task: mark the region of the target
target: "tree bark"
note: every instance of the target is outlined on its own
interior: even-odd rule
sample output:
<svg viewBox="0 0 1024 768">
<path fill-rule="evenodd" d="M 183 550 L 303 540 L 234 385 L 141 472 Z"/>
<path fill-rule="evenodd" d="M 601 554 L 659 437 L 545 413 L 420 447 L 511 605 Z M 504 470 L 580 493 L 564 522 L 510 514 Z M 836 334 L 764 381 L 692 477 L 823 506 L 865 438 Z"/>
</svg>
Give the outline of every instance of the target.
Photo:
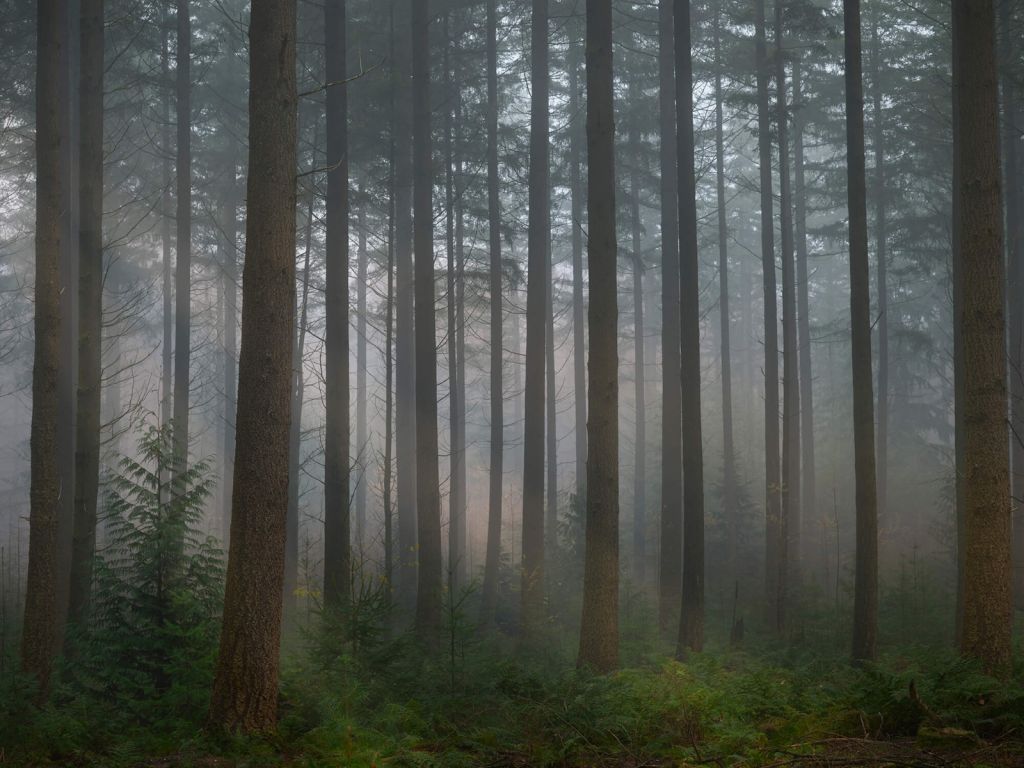
<svg viewBox="0 0 1024 768">
<path fill-rule="evenodd" d="M 370 452 L 367 412 L 368 403 L 367 374 L 367 297 L 368 275 L 367 230 L 365 218 L 366 196 L 361 189 L 358 217 L 357 285 L 356 342 L 357 346 L 356 385 L 356 454 L 359 470 L 356 480 L 355 497 L 356 524 L 355 545 L 361 559 L 367 543 L 367 483 Z"/>
<path fill-rule="evenodd" d="M 693 72 L 690 23 L 690 0 L 676 0 L 674 12 L 676 72 L 677 147 L 679 176 L 680 268 L 682 380 L 683 546 L 682 600 L 677 655 L 682 656 L 688 650 L 701 651 L 704 640 L 704 501 L 700 375 L 700 347 L 699 266 L 697 236 L 695 153 L 693 122 Z"/>
<path fill-rule="evenodd" d="M 419 640 L 432 649 L 439 642 L 442 602 L 442 561 L 438 447 L 436 344 L 432 190 L 433 182 L 430 91 L 429 0 L 412 0 L 413 144 L 413 190 L 415 278 L 415 361 L 417 501 L 418 573 L 416 615 L 416 629 Z"/>
<path fill-rule="evenodd" d="M 231 534 L 220 645 L 208 719 L 212 729 L 233 732 L 265 732 L 275 728 L 276 714 L 288 477 L 288 450 L 293 347 L 295 340 L 296 74 L 295 70 L 296 0 L 254 0 L 249 30 L 250 69 L 248 190 L 237 423 L 237 461 L 235 466 Z"/>
<path fill-rule="evenodd" d="M 304 249 L 301 298 L 298 305 L 298 336 L 292 359 L 293 382 L 289 442 L 289 478 L 284 581 L 283 594 L 283 617 L 286 631 L 296 616 L 299 560 L 299 507 L 301 488 L 302 417 L 305 391 L 304 360 L 305 339 L 307 330 L 309 283 L 315 194 L 311 191 L 308 199 L 304 237 Z M 314 131 L 313 147 L 317 145 L 318 131 Z"/>
<path fill-rule="evenodd" d="M 780 468 L 778 368 L 778 323 L 772 187 L 769 89 L 769 68 L 765 38 L 765 1 L 756 0 L 755 40 L 756 46 L 758 132 L 761 197 L 761 239 L 764 307 L 765 445 L 766 517 L 766 608 L 769 627 L 777 633 L 782 631 L 784 624 L 785 573 L 784 566 L 785 535 L 781 495 L 782 483 Z"/>
<path fill-rule="evenodd" d="M 619 483 L 618 478 L 618 316 L 615 205 L 612 11 L 611 0 L 586 0 L 586 67 L 587 89 L 588 207 L 589 234 L 588 251 L 590 298 L 588 314 L 590 345 L 588 395 L 588 446 L 584 584 L 578 664 L 604 673 L 618 666 Z"/>
<path fill-rule="evenodd" d="M 989 673 L 1008 675 L 1012 659 L 1011 526 L 1005 361 L 1004 272 L 998 112 L 998 75 L 996 57 L 995 16 L 993 0 L 953 0 L 953 36 L 958 41 L 954 58 L 954 87 L 958 90 L 953 148 L 960 162 L 958 256 L 961 261 L 963 312 L 958 318 L 964 369 L 970 373 L 964 380 L 964 512 L 963 616 L 960 649 L 964 654 L 978 659 Z"/>
<path fill-rule="evenodd" d="M 549 169 L 548 40 L 548 15 L 547 0 L 532 0 L 530 157 L 529 178 L 529 215 L 524 408 L 522 574 L 522 629 L 525 637 L 535 635 L 542 619 L 544 580 L 544 413 L 545 338 L 550 229 Z"/>
<path fill-rule="evenodd" d="M 415 357 L 411 198 L 412 192 L 412 100 L 411 63 L 409 56 L 411 33 L 408 12 L 399 13 L 395 28 L 396 130 L 395 184 L 396 260 L 396 337 L 395 341 L 396 413 L 396 509 L 398 520 L 398 602 L 405 612 L 411 613 L 415 605 L 417 586 L 417 498 Z"/>
<path fill-rule="evenodd" d="M 878 558 L 874 428 L 872 378 L 870 284 L 867 237 L 866 184 L 861 53 L 860 0 L 844 0 L 844 21 L 848 193 L 850 252 L 851 321 L 854 448 L 856 491 L 856 552 L 854 598 L 853 658 L 858 661 L 874 659 L 876 651 L 878 598 Z"/>
<path fill-rule="evenodd" d="M 348 601 L 351 580 L 350 503 L 349 325 L 348 269 L 349 265 L 349 225 L 347 97 L 346 74 L 346 0 L 327 0 L 325 5 L 326 81 L 329 85 L 327 89 L 327 133 L 326 254 L 326 320 L 325 435 L 324 450 L 325 472 L 324 547 L 324 604 L 338 609 Z"/>
<path fill-rule="evenodd" d="M 722 398 L 723 447 L 723 475 L 722 512 L 726 527 L 727 545 L 726 572 L 730 580 L 736 581 L 738 572 L 738 544 L 739 526 L 736 493 L 736 478 L 733 424 L 730 332 L 731 328 L 728 253 L 728 233 L 725 186 L 724 145 L 724 127 L 721 44 L 721 1 L 717 0 L 714 10 L 714 48 L 715 68 L 714 83 L 715 105 L 715 147 L 719 274 L 720 340 L 720 355 Z"/>
<path fill-rule="evenodd" d="M 659 107 L 660 129 L 662 302 L 662 410 L 660 554 L 659 559 L 659 627 L 666 634 L 676 618 L 681 599 L 682 559 L 682 479 L 681 348 L 680 344 L 681 320 L 679 266 L 678 186 L 676 132 L 675 43 L 673 21 L 673 0 L 659 0 Z"/>
<path fill-rule="evenodd" d="M 40 700 L 47 695 L 57 646 L 58 513 L 60 502 L 60 479 L 57 442 L 58 404 L 57 380 L 60 362 L 60 276 L 62 185 L 60 162 L 61 142 L 59 86 L 61 14 L 57 0 L 39 0 L 37 7 L 37 55 L 35 93 L 36 127 L 36 222 L 34 348 L 30 453 L 30 482 L 29 553 L 21 650 L 22 671 L 37 683 Z"/>
<path fill-rule="evenodd" d="M 784 547 L 782 555 L 784 560 L 785 586 L 782 597 L 785 603 L 782 609 L 783 621 L 797 603 L 800 581 L 800 408 L 797 335 L 797 313 L 793 235 L 791 180 L 789 170 L 788 112 L 786 94 L 786 77 L 783 42 L 783 0 L 775 0 L 775 53 L 777 100 L 777 117 L 779 152 L 781 255 L 782 266 L 783 332 L 783 418 L 782 488 Z"/>
<path fill-rule="evenodd" d="M 1002 127 L 1007 261 L 1009 294 L 1007 303 L 1009 343 L 1009 388 L 1011 419 L 1011 496 L 1014 505 L 1012 562 L 1014 569 L 1014 599 L 1018 610 L 1024 610 L 1024 477 L 1024 304 L 1014 299 L 1024 287 L 1024 199 L 1019 180 L 1024 171 L 1018 146 L 1019 132 L 1024 125 L 1024 106 L 1020 102 L 1020 92 L 1011 72 L 1004 70 L 1001 78 L 1003 115 Z M 999 26 L 1004 32 L 1000 39 L 1002 60 L 1004 68 L 1020 51 L 1020 43 L 1012 31 L 1011 3 L 1004 2 L 999 5 L 1000 20 Z"/>
<path fill-rule="evenodd" d="M 797 294 L 799 365 L 800 417 L 802 465 L 801 482 L 801 518 L 806 529 L 807 523 L 815 519 L 816 499 L 816 479 L 813 416 L 812 364 L 809 307 L 808 258 L 806 224 L 807 218 L 807 195 L 805 178 L 800 60 L 796 58 L 793 65 L 794 143 L 795 207 Z"/>
<path fill-rule="evenodd" d="M 498 127 L 497 58 L 497 21 L 496 0 L 487 0 L 487 190 L 489 238 L 490 351 L 490 455 L 487 538 L 481 608 L 481 624 L 489 624 L 493 619 L 496 604 L 501 545 L 504 441 L 503 338 L 503 309 L 500 194 L 498 171 L 497 131 Z"/>
<path fill-rule="evenodd" d="M 567 61 L 569 72 L 569 122 L 568 126 L 569 156 L 572 272 L 573 278 L 573 341 L 575 477 L 576 503 L 581 510 L 585 507 L 587 467 L 587 422 L 585 308 L 583 266 L 583 219 L 584 213 L 580 155 L 581 133 L 579 128 L 581 104 L 579 83 L 580 47 L 578 32 L 575 27 L 570 37 Z"/>
<path fill-rule="evenodd" d="M 632 246 L 633 310 L 634 318 L 634 392 L 635 414 L 634 451 L 633 525 L 633 576 L 637 585 L 643 585 L 646 577 L 646 455 L 645 370 L 643 287 L 643 259 L 641 250 L 640 191 L 639 174 L 634 170 L 630 177 L 630 211 Z M 630 141 L 634 148 L 639 148 L 639 135 L 635 132 Z"/>
<path fill-rule="evenodd" d="M 870 71 L 873 115 L 874 185 L 876 273 L 878 298 L 877 321 L 878 344 L 876 466 L 878 515 L 884 519 L 886 512 L 888 465 L 889 379 L 889 299 L 887 283 L 887 239 L 884 122 L 882 110 L 882 96 L 879 72 L 880 66 L 879 33 L 877 14 L 877 7 L 873 5 L 871 15 L 872 36 L 870 59 Z"/>
<path fill-rule="evenodd" d="M 174 471 L 178 474 L 183 473 L 187 464 L 189 440 L 191 296 L 191 232 L 192 183 L 191 172 L 191 31 L 190 0 L 176 0 L 176 60 L 175 83 L 176 123 L 176 218 L 175 313 L 173 423 Z"/>
<path fill-rule="evenodd" d="M 103 250 L 103 115 L 104 17 L 102 0 L 81 0 L 81 52 L 80 83 L 81 125 L 79 141 L 79 198 L 80 202 L 78 307 L 79 311 L 77 413 L 75 447 L 75 495 L 68 617 L 70 623 L 81 624 L 86 621 L 89 611 L 96 540 L 97 508 L 99 484 L 102 376 Z"/>
</svg>

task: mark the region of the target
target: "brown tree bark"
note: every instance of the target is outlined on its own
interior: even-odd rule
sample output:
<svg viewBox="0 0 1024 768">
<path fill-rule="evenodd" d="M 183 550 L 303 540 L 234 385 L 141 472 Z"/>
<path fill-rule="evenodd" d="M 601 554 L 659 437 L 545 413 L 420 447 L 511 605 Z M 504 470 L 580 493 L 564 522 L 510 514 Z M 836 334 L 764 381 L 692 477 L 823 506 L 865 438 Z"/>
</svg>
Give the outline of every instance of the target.
<svg viewBox="0 0 1024 768">
<path fill-rule="evenodd" d="M 419 640 L 433 649 L 439 641 L 442 607 L 442 558 L 438 447 L 437 389 L 432 187 L 433 183 L 430 84 L 429 0 L 412 0 L 413 144 L 413 183 L 415 298 L 416 431 L 418 572 L 415 626 Z"/>
<path fill-rule="evenodd" d="M 60 4 L 55 0 L 39 0 L 37 4 L 36 125 L 36 207 L 34 353 L 32 380 L 32 414 L 30 448 L 30 480 L 29 553 L 21 650 L 22 670 L 37 683 L 40 698 L 47 696 L 57 644 L 58 607 L 57 603 L 58 553 L 57 533 L 60 487 L 57 440 L 58 404 L 57 382 L 60 359 L 60 275 L 62 186 L 60 168 L 62 134 L 59 120 Z"/>
<path fill-rule="evenodd" d="M 524 409 L 522 571 L 522 630 L 525 637 L 534 636 L 542 620 L 544 588 L 544 415 L 545 338 L 550 228 L 549 170 L 548 37 L 548 0 L 532 0 L 531 65 L 531 96 L 528 251 Z"/>
<path fill-rule="evenodd" d="M 873 191 L 875 214 L 875 254 L 878 301 L 877 318 L 878 350 L 876 436 L 877 503 L 879 518 L 885 518 L 888 487 L 889 366 L 889 347 L 888 234 L 886 210 L 886 197 L 884 123 L 880 77 L 880 55 L 878 17 L 877 6 L 873 6 L 871 12 L 872 34 L 870 56 L 870 72 L 872 107 L 874 122 L 872 136 L 874 158 Z"/>
<path fill-rule="evenodd" d="M 367 543 L 367 490 L 371 452 L 368 429 L 367 346 L 367 305 L 368 271 L 367 230 L 365 211 L 367 206 L 367 197 L 364 190 L 360 189 L 358 225 L 356 324 L 356 432 L 355 445 L 358 468 L 355 492 L 355 547 L 361 559 Z"/>
<path fill-rule="evenodd" d="M 192 206 L 191 97 L 191 33 L 190 0 L 176 0 L 176 60 L 175 83 L 176 125 L 176 217 L 175 316 L 174 357 L 173 436 L 176 474 L 183 472 L 187 462 L 189 439 L 191 306 L 191 210 Z"/>
<path fill-rule="evenodd" d="M 780 211 L 783 319 L 783 430 L 782 475 L 783 529 L 785 534 L 784 563 L 785 581 L 783 617 L 797 604 L 800 578 L 800 408 L 798 361 L 796 284 L 793 236 L 793 200 L 789 164 L 789 121 L 786 92 L 786 74 L 783 43 L 783 0 L 775 0 L 775 54 L 780 191 Z"/>
<path fill-rule="evenodd" d="M 284 629 L 288 629 L 296 615 L 299 562 L 299 507 L 301 488 L 302 419 L 305 390 L 304 361 L 305 340 L 308 324 L 308 306 L 310 279 L 310 266 L 315 195 L 312 190 L 308 196 L 304 233 L 302 281 L 301 297 L 298 303 L 298 336 L 292 359 L 293 384 L 292 389 L 291 420 L 289 436 L 289 478 L 283 599 L 283 611 Z M 313 146 L 316 146 L 319 132 L 314 130 Z"/>
<path fill-rule="evenodd" d="M 590 298 L 588 316 L 590 344 L 588 374 L 588 447 L 584 585 L 578 665 L 604 673 L 618 666 L 619 483 L 618 478 L 618 315 L 615 204 L 612 13 L 611 0 L 586 0 L 587 141 L 588 153 L 588 250 Z"/>
<path fill-rule="evenodd" d="M 700 347 L 699 266 L 697 236 L 695 153 L 693 122 L 693 71 L 690 22 L 690 0 L 676 0 L 674 11 L 676 72 L 676 100 L 680 242 L 682 389 L 683 537 L 682 597 L 677 656 L 702 649 L 704 640 L 704 498 L 700 376 Z"/>
<path fill-rule="evenodd" d="M 862 77 L 860 7 L 859 0 L 844 0 L 844 21 L 848 199 L 849 217 L 854 450 L 856 490 L 856 552 L 854 598 L 853 657 L 857 661 L 874 659 L 876 652 L 878 599 L 878 558 L 874 423 L 872 381 L 870 284 L 867 236 L 866 181 L 864 138 L 864 103 Z"/>
<path fill-rule="evenodd" d="M 953 0 L 954 65 L 954 87 L 957 91 L 954 150 L 959 162 L 959 223 L 957 253 L 961 266 L 963 312 L 957 316 L 964 370 L 970 373 L 964 380 L 964 462 L 962 466 L 964 489 L 963 613 L 960 649 L 966 655 L 978 658 L 989 673 L 1009 674 L 1012 656 L 1011 527 L 1005 362 L 1005 325 L 1002 205 L 998 116 L 998 83 L 994 0 Z"/>
<path fill-rule="evenodd" d="M 721 48 L 721 1 L 717 0 L 714 9 L 714 41 L 715 149 L 717 220 L 718 231 L 720 336 L 720 354 L 722 401 L 723 447 L 723 478 L 722 513 L 726 524 L 727 550 L 726 572 L 730 580 L 736 580 L 738 568 L 738 545 L 739 527 L 736 492 L 736 473 L 733 425 L 730 297 L 728 255 L 728 233 L 725 186 L 723 89 L 722 84 L 723 67 Z"/>
<path fill-rule="evenodd" d="M 660 125 L 662 304 L 662 359 L 661 504 L 659 572 L 659 627 L 664 634 L 675 624 L 681 599 L 682 561 L 682 480 L 681 349 L 680 342 L 681 320 L 679 268 L 678 185 L 676 134 L 675 37 L 673 22 L 673 0 L 659 0 L 659 109 Z"/>
<path fill-rule="evenodd" d="M 503 376 L 503 309 L 500 192 L 499 188 L 497 135 L 498 121 L 497 60 L 497 19 L 496 0 L 487 0 L 487 40 L 486 44 L 487 68 L 487 184 L 489 248 L 490 336 L 489 342 L 490 374 L 490 448 L 488 520 L 484 578 L 482 588 L 481 623 L 485 625 L 492 621 L 496 604 L 501 545 L 504 439 Z"/>
<path fill-rule="evenodd" d="M 581 47 L 578 37 L 578 26 L 574 25 L 570 37 L 567 63 L 569 70 L 569 156 L 572 272 L 573 278 L 573 342 L 575 479 L 576 504 L 582 509 L 585 504 L 586 488 L 587 437 L 586 428 L 587 417 L 585 315 L 585 290 L 583 274 L 583 223 L 584 214 L 580 150 L 582 132 L 579 128 L 581 108 L 579 78 Z"/>
<path fill-rule="evenodd" d="M 349 267 L 349 223 L 347 98 L 346 71 L 346 0 L 327 0 L 324 7 L 326 55 L 327 174 L 325 250 L 326 274 L 325 304 L 326 312 L 325 440 L 324 445 L 325 476 L 324 523 L 324 604 L 338 609 L 348 601 L 351 580 L 350 505 L 349 327 L 348 271 Z"/>
<path fill-rule="evenodd" d="M 765 38 L 765 0 L 756 0 L 755 28 L 758 129 L 761 211 L 761 240 L 764 306 L 765 446 L 766 514 L 766 575 L 765 582 L 766 614 L 769 626 L 775 632 L 781 632 L 784 626 L 785 564 L 785 535 L 781 493 L 782 481 L 780 466 L 778 352 L 778 322 L 771 163 L 771 146 L 769 89 L 769 67 Z"/>
<path fill-rule="evenodd" d="M 793 122 L 794 148 L 796 259 L 799 362 L 800 419 L 802 464 L 801 481 L 801 518 L 806 530 L 809 522 L 815 520 L 816 494 L 813 388 L 809 306 L 807 222 L 807 196 L 805 176 L 800 59 L 796 58 L 793 64 L 793 89 L 794 117 Z"/>
<path fill-rule="evenodd" d="M 414 301 L 412 200 L 413 176 L 411 147 L 412 141 L 412 91 L 410 50 L 411 40 L 410 15 L 405 8 L 396 15 L 394 52 L 396 99 L 395 126 L 396 130 L 395 183 L 396 336 L 395 340 L 396 458 L 396 510 L 398 521 L 398 604 L 410 615 L 415 607 L 417 587 L 417 496 L 415 351 L 414 332 Z"/>
<path fill-rule="evenodd" d="M 1003 67 L 1001 79 L 1003 116 L 1002 127 L 1007 263 L 1008 275 L 1009 392 L 1011 417 L 1011 496 L 1014 505 L 1012 562 L 1014 570 L 1014 602 L 1019 611 L 1024 609 L 1024 482 L 1024 303 L 1013 299 L 1024 288 L 1024 196 L 1019 181 L 1024 172 L 1018 142 L 1019 132 L 1024 125 L 1024 106 L 1021 102 L 1018 84 L 1007 66 L 1021 50 L 1020 40 L 1014 35 L 1011 3 L 1004 2 L 999 5 L 999 26 L 1002 30 L 1000 55 Z"/>
<path fill-rule="evenodd" d="M 630 175 L 630 220 L 631 228 L 634 331 L 633 337 L 634 355 L 634 400 L 635 406 L 634 449 L 633 526 L 633 577 L 637 586 L 642 586 L 646 578 L 646 545 L 647 535 L 646 512 L 646 447 L 645 358 L 643 277 L 644 267 L 641 248 L 640 189 L 639 173 L 635 169 Z M 635 149 L 639 146 L 639 133 L 634 131 L 630 142 Z"/>
<path fill-rule="evenodd" d="M 213 729 L 234 732 L 262 732 L 274 729 L 276 714 L 288 477 L 288 450 L 295 316 L 296 82 L 295 62 L 296 0 L 254 0 L 250 24 L 249 172 L 247 193 L 246 254 L 243 277 L 242 337 L 239 364 L 239 394 L 231 540 L 220 645 L 208 721 Z"/>
<path fill-rule="evenodd" d="M 102 0 L 82 0 L 80 7 L 81 30 L 79 172 L 80 225 L 79 230 L 79 270 L 78 379 L 75 451 L 75 496 L 68 615 L 69 622 L 79 624 L 87 619 L 91 595 L 93 564 L 96 542 L 97 508 L 99 484 L 102 376 L 103 250 L 103 115 L 104 17 Z"/>
</svg>

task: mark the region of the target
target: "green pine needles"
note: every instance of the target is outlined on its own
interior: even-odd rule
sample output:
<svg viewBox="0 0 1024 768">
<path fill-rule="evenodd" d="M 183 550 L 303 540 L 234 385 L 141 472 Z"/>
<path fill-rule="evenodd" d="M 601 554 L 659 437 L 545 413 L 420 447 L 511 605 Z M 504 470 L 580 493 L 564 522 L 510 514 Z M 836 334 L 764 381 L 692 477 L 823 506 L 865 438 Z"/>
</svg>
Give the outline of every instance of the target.
<svg viewBox="0 0 1024 768">
<path fill-rule="evenodd" d="M 189 721 L 205 710 L 220 625 L 224 571 L 222 553 L 215 539 L 201 531 L 204 506 L 211 495 L 216 481 L 208 459 L 197 460 L 180 469 L 174 465 L 172 427 L 149 427 L 138 441 L 137 458 L 121 457 L 116 472 L 107 480 L 104 497 L 106 542 L 97 554 L 91 623 L 81 643 L 82 655 L 71 668 L 75 680 L 110 698 L 126 703 L 143 722 L 167 718 Z"/>
</svg>

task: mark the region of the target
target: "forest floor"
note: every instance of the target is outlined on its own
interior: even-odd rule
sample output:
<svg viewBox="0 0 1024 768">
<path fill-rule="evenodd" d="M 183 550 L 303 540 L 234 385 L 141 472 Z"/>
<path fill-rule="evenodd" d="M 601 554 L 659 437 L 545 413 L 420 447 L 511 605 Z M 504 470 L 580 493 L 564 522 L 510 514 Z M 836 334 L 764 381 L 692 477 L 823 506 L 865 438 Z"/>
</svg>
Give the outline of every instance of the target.
<svg viewBox="0 0 1024 768">
<path fill-rule="evenodd" d="M 0 766 L 136 768 L 385 768 L 545 768 L 785 768 L 897 768 L 1024 767 L 1024 651 L 1008 680 L 995 680 L 947 649 L 949 642 L 932 632 L 933 648 L 890 636 L 879 662 L 853 667 L 843 651 L 845 628 L 822 622 L 822 628 L 784 642 L 753 638 L 736 647 L 715 636 L 708 649 L 681 662 L 671 659 L 671 646 L 649 632 L 623 631 L 622 671 L 599 677 L 574 669 L 574 634 L 558 627 L 538 645 L 527 649 L 505 634 L 453 629 L 439 653 L 427 654 L 409 634 L 390 638 L 374 633 L 342 639 L 330 628 L 293 637 L 283 656 L 278 730 L 260 739 L 217 738 L 203 731 L 213 659 L 187 659 L 170 691 L 147 701 L 115 696 L 108 690 L 63 684 L 43 709 L 29 705 L 9 678 L 0 689 Z"/>
</svg>

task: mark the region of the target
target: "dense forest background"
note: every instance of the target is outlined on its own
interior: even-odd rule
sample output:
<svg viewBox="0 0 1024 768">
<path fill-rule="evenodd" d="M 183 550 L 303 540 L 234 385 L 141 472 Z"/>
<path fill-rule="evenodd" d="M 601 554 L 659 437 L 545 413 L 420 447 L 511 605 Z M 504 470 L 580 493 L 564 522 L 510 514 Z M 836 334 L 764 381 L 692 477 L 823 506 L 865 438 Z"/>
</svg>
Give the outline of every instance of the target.
<svg viewBox="0 0 1024 768">
<path fill-rule="evenodd" d="M 125 760 L 181 751 L 195 730 L 282 734 L 263 755 L 318 755 L 330 763 L 551 765 L 725 763 L 821 753 L 820 734 L 911 739 L 970 764 L 1020 759 L 1001 746 L 1021 724 L 1020 623 L 1024 602 L 1024 351 L 1024 5 L 1016 0 L 659 0 L 325 0 L 38 0 L 0 0 L 0 675 L 9 718 L 0 745 L 31 764 Z M 860 743 L 837 764 L 929 764 L 924 752 L 877 755 Z M 494 712 L 473 731 L 474 711 Z"/>
</svg>

